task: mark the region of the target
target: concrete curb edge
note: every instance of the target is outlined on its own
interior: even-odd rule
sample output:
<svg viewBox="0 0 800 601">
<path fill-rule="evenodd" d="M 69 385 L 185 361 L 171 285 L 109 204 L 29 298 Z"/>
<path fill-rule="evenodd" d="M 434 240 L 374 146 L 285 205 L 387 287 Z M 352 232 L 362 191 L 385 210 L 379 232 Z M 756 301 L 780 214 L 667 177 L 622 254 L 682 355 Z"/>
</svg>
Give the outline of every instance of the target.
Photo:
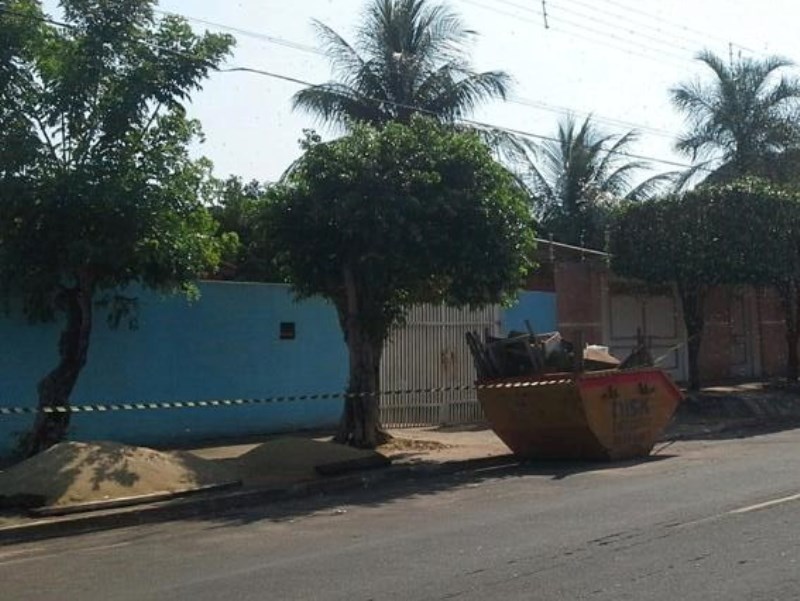
<svg viewBox="0 0 800 601">
<path fill-rule="evenodd" d="M 287 488 L 266 488 L 186 496 L 147 504 L 102 511 L 95 511 L 0 528 L 0 545 L 14 544 L 153 523 L 166 522 L 211 513 L 242 509 L 321 494 L 334 494 L 385 483 L 390 483 L 418 477 L 426 478 L 451 475 L 466 471 L 496 468 L 510 468 L 519 465 L 519 460 L 509 453 L 505 455 L 433 464 L 402 465 L 379 470 L 361 471 L 346 475 L 326 478 L 293 485 Z"/>
</svg>

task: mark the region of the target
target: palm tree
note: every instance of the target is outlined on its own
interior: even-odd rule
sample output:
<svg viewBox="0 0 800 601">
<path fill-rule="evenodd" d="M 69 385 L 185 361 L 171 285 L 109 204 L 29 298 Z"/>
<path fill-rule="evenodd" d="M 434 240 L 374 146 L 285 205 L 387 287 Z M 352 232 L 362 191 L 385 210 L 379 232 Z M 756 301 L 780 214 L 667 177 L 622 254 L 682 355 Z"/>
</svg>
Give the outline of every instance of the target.
<svg viewBox="0 0 800 601">
<path fill-rule="evenodd" d="M 733 179 L 745 175 L 769 175 L 773 169 L 773 163 L 797 143 L 800 131 L 797 118 L 800 105 L 800 83 L 796 78 L 778 72 L 794 65 L 791 61 L 774 56 L 761 60 L 742 58 L 727 62 L 709 51 L 704 51 L 696 57 L 713 72 L 713 80 L 709 82 L 697 80 L 680 84 L 671 90 L 672 103 L 686 116 L 688 130 L 677 142 L 676 149 L 697 161 L 705 168 L 715 167 L 715 180 Z"/>
<path fill-rule="evenodd" d="M 467 28 L 457 14 L 442 5 L 434 5 L 428 0 L 374 0 L 365 13 L 363 22 L 352 45 L 332 29 L 319 21 L 314 22 L 318 35 L 334 69 L 336 80 L 302 90 L 294 96 L 294 107 L 315 114 L 324 122 L 347 127 L 349 123 L 358 121 L 378 125 L 395 120 L 406 122 L 416 113 L 430 114 L 444 122 L 454 122 L 467 115 L 481 102 L 494 98 L 506 98 L 510 77 L 502 71 L 473 73 L 466 55 L 466 46 L 476 34 Z"/>
<path fill-rule="evenodd" d="M 634 130 L 618 136 L 603 133 L 595 125 L 590 115 L 579 126 L 572 116 L 560 121 L 556 137 L 533 146 L 525 176 L 535 202 L 535 211 L 543 229 L 564 242 L 597 248 L 604 247 L 604 224 L 611 206 L 620 200 L 640 201 L 650 197 L 675 178 L 675 173 L 660 174 L 636 184 L 637 174 L 650 168 L 649 164 L 629 156 L 629 149 L 639 138 Z"/>
</svg>

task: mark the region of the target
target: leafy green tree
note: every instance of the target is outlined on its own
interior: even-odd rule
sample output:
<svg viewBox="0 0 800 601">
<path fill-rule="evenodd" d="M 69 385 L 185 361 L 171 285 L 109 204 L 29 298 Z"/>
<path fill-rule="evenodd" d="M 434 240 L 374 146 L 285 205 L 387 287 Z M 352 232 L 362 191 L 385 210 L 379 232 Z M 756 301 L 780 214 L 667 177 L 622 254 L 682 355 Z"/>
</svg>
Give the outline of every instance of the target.
<svg viewBox="0 0 800 601">
<path fill-rule="evenodd" d="M 612 222 L 610 233 L 610 250 L 612 254 L 612 268 L 615 273 L 653 285 L 676 285 L 681 302 L 688 341 L 689 384 L 693 391 L 699 389 L 701 380 L 699 356 L 705 319 L 705 302 L 709 288 L 721 283 L 720 274 L 710 253 L 713 246 L 712 224 L 708 222 L 706 208 L 691 197 L 684 195 L 656 199 L 640 203 L 627 203 L 619 209 Z"/>
<path fill-rule="evenodd" d="M 33 321 L 63 319 L 64 328 L 59 341 L 59 364 L 39 382 L 39 409 L 67 408 L 72 391 L 87 360 L 96 302 L 108 303 L 113 324 L 135 308 L 135 300 L 122 294 L 132 284 L 169 293 L 196 294 L 195 277 L 214 270 L 231 239 L 218 236 L 218 226 L 200 200 L 200 191 L 208 175 L 208 161 L 192 161 L 187 148 L 200 134 L 199 123 L 187 118 L 184 104 L 208 74 L 229 52 L 233 39 L 219 35 L 196 36 L 185 21 L 171 17 L 155 23 L 152 0 L 60 0 L 66 27 L 49 23 L 34 0 L 9 0 L 0 11 L 0 39 L 11 39 L 21 30 L 25 36 L 11 51 L 4 45 L 0 73 L 12 81 L 3 88 L 0 121 L 16 125 L 0 132 L 0 287 L 0 297 L 11 307 L 19 307 Z M 30 438 L 29 453 L 39 452 L 64 438 L 71 414 L 39 412 Z"/>
<path fill-rule="evenodd" d="M 443 122 L 453 122 L 467 115 L 480 103 L 493 98 L 505 98 L 510 80 L 505 73 L 498 71 L 474 73 L 467 58 L 466 45 L 476 34 L 466 28 L 459 16 L 445 6 L 433 4 L 430 0 L 371 0 L 353 45 L 329 27 L 319 22 L 315 22 L 317 33 L 332 63 L 336 80 L 302 90 L 294 98 L 295 107 L 309 112 L 327 123 L 348 127 L 357 122 L 381 125 L 391 121 L 409 122 L 413 115 L 420 112 L 436 116 Z"/>
<path fill-rule="evenodd" d="M 798 339 L 800 335 L 800 196 L 795 190 L 778 187 L 762 180 L 746 179 L 722 185 L 700 187 L 686 194 L 625 206 L 614 217 L 611 237 L 612 267 L 616 273 L 652 284 L 675 284 L 681 300 L 688 339 L 690 387 L 699 389 L 701 377 L 698 359 L 705 320 L 705 299 L 710 288 L 722 285 L 749 285 L 774 288 L 780 294 L 786 314 L 788 355 L 787 372 L 789 379 L 796 380 L 798 369 Z"/>
<path fill-rule="evenodd" d="M 453 306 L 478 306 L 499 302 L 516 293 L 532 266 L 533 232 L 527 197 L 512 175 L 495 161 L 476 134 L 460 133 L 417 117 L 408 125 L 392 122 L 379 130 L 363 124 L 354 128 L 351 135 L 327 144 L 312 143 L 288 179 L 273 190 L 274 199 L 265 205 L 265 222 L 271 225 L 268 235 L 283 252 L 279 258 L 296 292 L 301 296 L 319 295 L 330 300 L 336 308 L 349 351 L 349 392 L 356 396 L 348 396 L 337 441 L 361 447 L 375 447 L 384 437 L 379 425 L 378 376 L 382 351 L 388 336 L 413 304 L 443 302 Z"/>
<path fill-rule="evenodd" d="M 25 71 L 22 67 L 23 61 L 30 60 L 32 51 L 33 41 L 36 37 L 39 12 L 37 3 L 30 1 L 16 3 L 9 6 L 8 11 L 12 7 L 22 15 L 30 17 L 13 20 L 6 19 L 0 29 L 0 163 L 3 167 L 0 174 L 9 183 L 10 176 L 36 157 L 37 141 L 25 117 L 18 112 L 2 109 L 12 106 L 22 94 L 26 84 Z"/>
<path fill-rule="evenodd" d="M 650 197 L 674 179 L 674 174 L 661 174 L 636 183 L 638 174 L 651 168 L 648 163 L 626 157 L 639 136 L 634 130 L 619 136 L 603 133 L 588 116 L 580 125 L 570 116 L 559 123 L 556 139 L 544 141 L 531 147 L 532 153 L 523 169 L 534 199 L 538 219 L 543 232 L 551 234 L 560 241 L 595 248 L 605 248 L 605 232 L 610 208 L 622 199 L 640 201 Z"/>
<path fill-rule="evenodd" d="M 688 126 L 686 134 L 680 137 L 676 145 L 677 150 L 700 162 L 704 168 L 716 170 L 711 182 L 731 181 L 743 176 L 770 176 L 786 151 L 797 148 L 800 139 L 797 115 L 800 107 L 800 82 L 784 70 L 794 65 L 791 61 L 775 56 L 764 59 L 741 58 L 728 62 L 708 51 L 704 51 L 696 57 L 711 71 L 712 79 L 707 82 L 697 80 L 680 84 L 670 91 L 674 106 L 685 114 Z"/>
<path fill-rule="evenodd" d="M 696 190 L 693 202 L 706 204 L 709 222 L 713 224 L 715 233 L 712 242 L 716 251 L 712 256 L 716 268 L 727 283 L 774 289 L 781 300 L 786 326 L 787 356 L 786 376 L 791 381 L 798 380 L 798 342 L 800 338 L 800 194 L 797 189 L 776 185 L 765 180 L 749 178 L 730 183 Z"/>
<path fill-rule="evenodd" d="M 238 252 L 225 264 L 216 276 L 221 278 L 240 281 L 283 282 L 284 278 L 274 261 L 277 251 L 264 231 L 267 226 L 263 222 L 263 204 L 270 201 L 270 186 L 254 180 L 246 183 L 237 177 L 232 176 L 225 180 L 215 180 L 211 182 L 205 194 L 211 213 L 220 225 L 222 231 L 235 233 L 239 241 Z"/>
</svg>

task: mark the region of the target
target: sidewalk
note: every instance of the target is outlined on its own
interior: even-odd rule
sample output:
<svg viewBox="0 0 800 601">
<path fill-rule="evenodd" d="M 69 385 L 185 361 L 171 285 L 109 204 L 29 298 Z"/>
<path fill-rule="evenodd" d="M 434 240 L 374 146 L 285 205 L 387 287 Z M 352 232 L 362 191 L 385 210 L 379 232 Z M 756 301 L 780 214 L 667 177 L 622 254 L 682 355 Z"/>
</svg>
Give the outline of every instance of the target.
<svg viewBox="0 0 800 601">
<path fill-rule="evenodd" d="M 146 504 L 113 508 L 61 517 L 38 518 L 0 513 L 0 541 L 59 536 L 81 531 L 130 526 L 145 522 L 162 521 L 219 513 L 233 509 L 267 505 L 278 501 L 377 486 L 412 478 L 428 477 L 432 478 L 489 467 L 513 469 L 518 463 L 505 446 L 486 425 L 419 428 L 392 431 L 393 440 L 378 451 L 391 460 L 391 467 L 345 472 L 324 476 L 316 472 L 313 465 L 291 465 L 289 469 L 276 469 L 270 458 L 292 456 L 290 448 L 262 447 L 262 454 L 252 453 L 260 460 L 241 473 L 242 486 L 238 489 L 194 494 L 189 496 L 153 498 Z M 781 393 L 750 385 L 712 389 L 689 399 L 683 406 L 661 441 L 679 441 L 737 438 L 800 427 L 800 397 L 795 393 Z M 339 453 L 341 448 L 325 445 L 331 436 L 307 433 L 284 437 L 267 437 L 244 444 L 214 443 L 184 450 L 198 457 L 223 464 L 236 462 L 265 443 L 296 441 Z"/>
<path fill-rule="evenodd" d="M 389 432 L 394 440 L 379 449 L 380 453 L 385 455 L 392 460 L 393 465 L 438 464 L 449 462 L 508 455 L 511 453 L 489 427 L 481 424 L 477 425 L 446 427 L 428 427 L 393 430 Z M 277 437 L 265 437 L 264 439 L 250 442 L 246 444 L 212 444 L 186 450 L 204 459 L 217 460 L 228 460 L 239 457 L 252 450 L 264 442 Z M 310 437 L 314 440 L 326 442 L 331 441 L 331 436 L 316 436 L 312 434 L 298 434 L 297 437 Z"/>
<path fill-rule="evenodd" d="M 509 451 L 493 433 L 484 426 L 462 428 L 423 428 L 390 432 L 395 439 L 379 451 L 391 460 L 391 466 L 380 469 L 359 470 L 332 476 L 323 476 L 307 469 L 274 472 L 268 475 L 245 472 L 241 488 L 237 489 L 175 497 L 162 495 L 135 505 L 115 507 L 56 517 L 35 517 L 0 513 L 0 542 L 59 536 L 90 530 L 124 527 L 151 521 L 161 521 L 258 505 L 284 500 L 356 489 L 411 477 L 432 477 L 485 466 L 517 463 Z M 201 458 L 223 463 L 235 461 L 265 443 L 291 440 L 329 442 L 331 437 L 308 433 L 285 437 L 268 437 L 243 444 L 212 444 L 185 450 Z"/>
</svg>

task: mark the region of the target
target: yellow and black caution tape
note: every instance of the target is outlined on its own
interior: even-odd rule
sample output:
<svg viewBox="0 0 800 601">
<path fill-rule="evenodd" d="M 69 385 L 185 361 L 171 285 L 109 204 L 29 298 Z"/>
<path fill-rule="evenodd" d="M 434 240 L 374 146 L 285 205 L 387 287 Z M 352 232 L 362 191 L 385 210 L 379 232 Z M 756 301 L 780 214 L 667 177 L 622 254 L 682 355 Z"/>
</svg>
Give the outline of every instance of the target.
<svg viewBox="0 0 800 601">
<path fill-rule="evenodd" d="M 373 396 L 383 397 L 407 395 L 452 392 L 463 392 L 481 389 L 498 389 L 527 388 L 571 382 L 567 379 L 552 380 L 524 381 L 438 387 L 359 393 L 349 393 L 345 392 L 271 397 L 261 398 L 190 401 L 117 403 L 111 403 L 42 407 L 0 407 L 0 417 L 36 414 L 97 413 L 128 411 L 165 410 L 234 407 L 328 400 L 343 400 L 349 398 L 363 398 Z"/>
</svg>

